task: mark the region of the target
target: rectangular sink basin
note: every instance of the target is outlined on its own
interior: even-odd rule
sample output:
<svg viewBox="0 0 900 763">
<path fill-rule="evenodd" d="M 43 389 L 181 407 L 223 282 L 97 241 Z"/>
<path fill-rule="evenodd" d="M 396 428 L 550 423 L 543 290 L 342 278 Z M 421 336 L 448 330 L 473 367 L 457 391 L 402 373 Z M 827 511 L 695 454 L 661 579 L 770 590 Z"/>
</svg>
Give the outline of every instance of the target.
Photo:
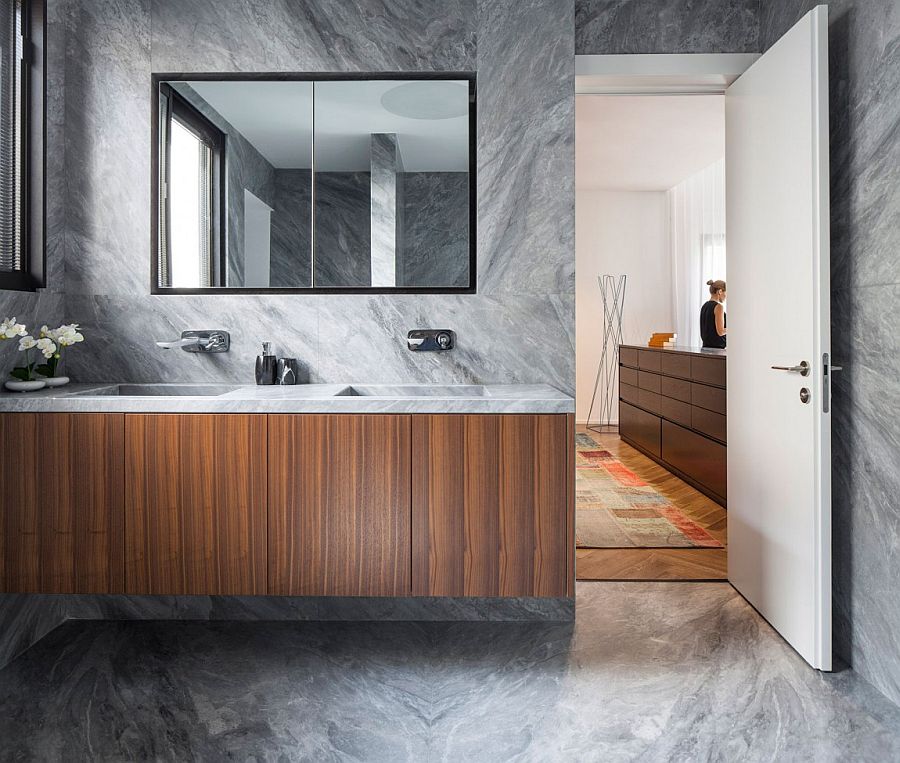
<svg viewBox="0 0 900 763">
<path fill-rule="evenodd" d="M 338 395 L 347 396 L 358 396 L 392 398 L 436 397 L 440 398 L 463 397 L 482 397 L 485 393 L 484 387 L 480 385 L 352 385 L 341 391 Z"/>
<path fill-rule="evenodd" d="M 241 388 L 237 385 L 225 385 L 215 384 L 203 385 L 181 384 L 120 384 L 101 387 L 94 389 L 71 393 L 72 396 L 91 397 L 148 397 L 169 396 L 192 397 L 208 397 L 222 395 Z"/>
</svg>

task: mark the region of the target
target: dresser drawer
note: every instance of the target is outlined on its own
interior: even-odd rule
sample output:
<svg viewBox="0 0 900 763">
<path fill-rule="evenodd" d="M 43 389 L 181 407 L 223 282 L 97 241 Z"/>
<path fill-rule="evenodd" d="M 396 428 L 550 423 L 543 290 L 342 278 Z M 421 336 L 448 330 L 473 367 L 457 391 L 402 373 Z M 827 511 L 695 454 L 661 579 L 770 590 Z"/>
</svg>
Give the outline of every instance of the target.
<svg viewBox="0 0 900 763">
<path fill-rule="evenodd" d="M 726 447 L 671 422 L 663 420 L 661 429 L 662 447 L 662 459 L 722 498 L 726 498 L 727 464 Z"/>
<path fill-rule="evenodd" d="M 657 393 L 642 389 L 638 389 L 638 399 L 640 407 L 657 414 L 661 413 L 661 403 L 662 397 Z"/>
<path fill-rule="evenodd" d="M 638 386 L 638 371 L 635 369 L 620 365 L 619 370 L 619 378 L 620 382 L 634 387 Z"/>
<path fill-rule="evenodd" d="M 691 378 L 696 381 L 719 386 L 726 387 L 726 361 L 724 357 L 703 357 L 693 356 L 691 359 Z"/>
<path fill-rule="evenodd" d="M 661 447 L 661 419 L 657 416 L 646 412 L 627 403 L 620 401 L 619 427 L 621 435 L 635 443 L 656 457 L 660 457 Z"/>
<path fill-rule="evenodd" d="M 661 391 L 661 377 L 656 374 L 643 371 L 639 371 L 638 376 L 638 387 L 659 394 Z"/>
<path fill-rule="evenodd" d="M 685 380 L 662 376 L 661 381 L 661 394 L 667 397 L 686 403 L 691 403 L 691 382 Z"/>
<path fill-rule="evenodd" d="M 638 350 L 638 366 L 640 369 L 654 372 L 659 372 L 661 368 L 661 355 L 659 352 L 651 350 Z"/>
<path fill-rule="evenodd" d="M 661 373 L 686 379 L 691 378 L 691 356 L 685 355 L 666 353 L 661 353 Z"/>
<path fill-rule="evenodd" d="M 639 389 L 634 386 L 626 384 L 620 384 L 619 389 L 619 395 L 621 399 L 626 401 L 635 405 L 639 405 Z"/>
<path fill-rule="evenodd" d="M 628 348 L 620 347 L 619 354 L 619 359 L 621 364 L 637 368 L 638 364 L 638 351 L 633 348 Z"/>
<path fill-rule="evenodd" d="M 727 442 L 727 420 L 725 416 L 696 406 L 692 406 L 691 413 L 691 427 L 696 430 L 723 442 Z"/>
<path fill-rule="evenodd" d="M 662 396 L 660 399 L 660 414 L 664 417 L 683 425 L 687 427 L 691 427 L 691 404 L 678 400 Z"/>
<path fill-rule="evenodd" d="M 691 401 L 693 405 L 724 415 L 727 413 L 727 407 L 726 390 L 722 388 L 696 383 L 691 383 Z"/>
</svg>

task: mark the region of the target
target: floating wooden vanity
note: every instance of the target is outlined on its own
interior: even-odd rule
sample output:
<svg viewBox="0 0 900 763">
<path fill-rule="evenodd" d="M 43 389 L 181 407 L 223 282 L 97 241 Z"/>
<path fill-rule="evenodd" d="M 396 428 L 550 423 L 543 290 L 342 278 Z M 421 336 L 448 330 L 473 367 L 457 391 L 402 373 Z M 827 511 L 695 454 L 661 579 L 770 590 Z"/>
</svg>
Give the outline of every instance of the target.
<svg viewBox="0 0 900 763">
<path fill-rule="evenodd" d="M 722 505 L 726 505 L 727 490 L 726 354 L 724 350 L 698 350 L 687 348 L 664 349 L 622 345 L 619 354 L 619 430 L 621 438 Z"/>
<path fill-rule="evenodd" d="M 574 593 L 573 414 L 562 413 L 462 414 L 450 413 L 248 413 L 0 412 L 0 445 L 5 456 L 0 467 L 0 592 L 336 596 L 571 597 Z"/>
</svg>

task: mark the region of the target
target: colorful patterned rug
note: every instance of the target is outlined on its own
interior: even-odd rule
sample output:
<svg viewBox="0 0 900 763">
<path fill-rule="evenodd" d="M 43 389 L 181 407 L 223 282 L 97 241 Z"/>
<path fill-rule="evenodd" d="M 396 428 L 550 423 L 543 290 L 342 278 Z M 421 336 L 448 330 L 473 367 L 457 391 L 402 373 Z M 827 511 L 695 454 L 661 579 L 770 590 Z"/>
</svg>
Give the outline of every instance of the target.
<svg viewBox="0 0 900 763">
<path fill-rule="evenodd" d="M 627 468 L 609 452 L 602 449 L 588 434 L 578 433 L 576 437 L 576 546 L 583 548 L 683 548 L 687 547 L 724 548 L 722 544 L 656 490 Z"/>
</svg>

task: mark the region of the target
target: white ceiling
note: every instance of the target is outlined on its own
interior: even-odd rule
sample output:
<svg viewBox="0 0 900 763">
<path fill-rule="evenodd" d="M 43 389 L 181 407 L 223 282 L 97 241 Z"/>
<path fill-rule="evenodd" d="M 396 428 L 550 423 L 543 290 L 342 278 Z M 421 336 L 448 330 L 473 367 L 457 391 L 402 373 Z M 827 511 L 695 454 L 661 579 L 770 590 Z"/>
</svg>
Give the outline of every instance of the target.
<svg viewBox="0 0 900 763">
<path fill-rule="evenodd" d="M 686 178 L 722 158 L 725 150 L 724 97 L 720 95 L 662 96 L 577 95 L 576 100 L 576 188 L 581 189 L 660 191 L 673 187 Z"/>
<path fill-rule="evenodd" d="M 404 167 L 408 171 L 468 171 L 469 146 L 468 127 L 468 83 L 460 81 L 430 81 L 428 85 L 439 92 L 439 98 L 453 103 L 455 112 L 464 116 L 442 119 L 412 118 L 392 114 L 382 106 L 381 99 L 386 92 L 403 85 L 408 81 L 369 80 L 316 82 L 316 170 L 321 171 L 369 171 L 370 134 L 384 132 L 397 133 Z M 189 85 L 244 136 L 275 168 L 309 168 L 312 121 L 312 84 L 307 82 L 261 81 L 189 81 Z"/>
</svg>

